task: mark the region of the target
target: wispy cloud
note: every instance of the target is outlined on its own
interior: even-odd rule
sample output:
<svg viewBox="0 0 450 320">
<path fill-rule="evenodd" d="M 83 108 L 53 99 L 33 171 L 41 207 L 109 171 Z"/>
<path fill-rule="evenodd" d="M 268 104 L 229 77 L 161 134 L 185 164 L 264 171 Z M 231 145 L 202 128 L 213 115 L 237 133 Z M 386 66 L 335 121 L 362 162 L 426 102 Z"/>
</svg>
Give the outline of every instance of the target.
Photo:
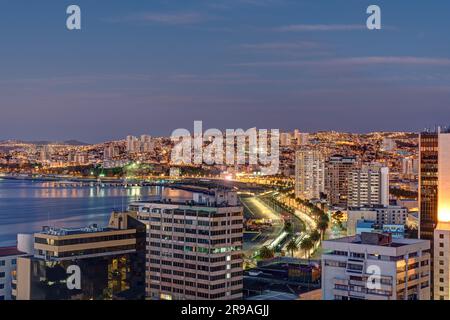
<svg viewBox="0 0 450 320">
<path fill-rule="evenodd" d="M 368 57 L 360 57 L 340 58 L 320 60 L 307 60 L 285 61 L 274 61 L 252 62 L 234 64 L 234 66 L 257 67 L 291 67 L 314 66 L 354 66 L 377 65 L 385 64 L 398 65 L 434 66 L 450 66 L 450 59 L 446 58 L 413 57 L 411 56 L 370 56 Z"/>
<path fill-rule="evenodd" d="M 108 21 L 113 22 L 130 22 L 147 23 L 151 23 L 169 25 L 185 25 L 198 24 L 212 19 L 211 17 L 201 13 L 197 12 L 186 12 L 164 13 L 152 13 L 148 12 L 146 13 L 132 14 L 117 18 L 113 18 Z"/>
<path fill-rule="evenodd" d="M 299 42 L 271 42 L 267 43 L 247 44 L 242 44 L 240 47 L 244 49 L 257 50 L 295 50 L 314 49 L 320 46 L 316 42 L 304 41 Z"/>
<path fill-rule="evenodd" d="M 207 5 L 212 8 L 219 9 L 230 9 L 237 6 L 247 6 L 264 7 L 276 5 L 285 5 L 291 1 L 285 0 L 206 0 Z"/>
<path fill-rule="evenodd" d="M 319 31 L 348 31 L 361 30 L 365 29 L 365 25 L 349 24 L 295 24 L 291 25 L 288 25 L 275 28 L 276 31 L 283 32 L 298 32 Z"/>
</svg>

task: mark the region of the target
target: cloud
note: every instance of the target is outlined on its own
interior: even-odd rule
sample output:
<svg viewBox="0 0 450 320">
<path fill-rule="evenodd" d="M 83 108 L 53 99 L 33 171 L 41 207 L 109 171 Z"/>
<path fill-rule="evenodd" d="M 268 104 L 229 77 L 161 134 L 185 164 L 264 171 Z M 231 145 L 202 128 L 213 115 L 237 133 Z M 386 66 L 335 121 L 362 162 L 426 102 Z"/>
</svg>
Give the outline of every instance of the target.
<svg viewBox="0 0 450 320">
<path fill-rule="evenodd" d="M 303 42 L 273 42 L 269 43 L 247 44 L 243 44 L 239 47 L 246 49 L 255 50 L 294 50 L 313 49 L 318 47 L 319 45 L 317 43 L 313 42 L 305 41 L 301 41 Z"/>
<path fill-rule="evenodd" d="M 446 58 L 413 57 L 411 56 L 371 56 L 367 57 L 360 57 L 340 58 L 321 60 L 308 60 L 286 61 L 275 61 L 253 62 L 234 64 L 234 66 L 255 67 L 292 67 L 315 66 L 327 66 L 331 67 L 336 66 L 354 66 L 377 65 L 383 64 L 400 65 L 432 66 L 450 66 L 450 59 Z"/>
<path fill-rule="evenodd" d="M 149 12 L 145 13 L 133 14 L 122 17 L 111 19 L 110 22 L 132 22 L 151 23 L 167 25 L 185 25 L 198 24 L 206 21 L 211 19 L 211 17 L 205 15 L 197 12 L 188 12 L 166 13 L 152 13 Z"/>
<path fill-rule="evenodd" d="M 293 25 L 288 25 L 275 28 L 276 31 L 283 32 L 298 32 L 319 31 L 346 31 L 363 30 L 367 27 L 363 25 L 349 24 L 297 24 Z"/>
</svg>

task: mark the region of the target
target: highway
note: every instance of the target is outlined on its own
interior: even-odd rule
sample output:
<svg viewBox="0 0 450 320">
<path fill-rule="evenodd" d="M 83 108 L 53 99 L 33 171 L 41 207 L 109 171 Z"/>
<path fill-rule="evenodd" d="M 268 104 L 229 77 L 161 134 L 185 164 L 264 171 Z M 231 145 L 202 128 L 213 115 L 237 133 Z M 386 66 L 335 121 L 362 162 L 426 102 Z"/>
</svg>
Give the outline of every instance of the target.
<svg viewBox="0 0 450 320">
<path fill-rule="evenodd" d="M 256 197 L 242 197 L 241 201 L 245 208 L 247 214 L 246 218 L 263 219 L 272 219 L 272 227 L 260 233 L 254 233 L 247 237 L 247 241 L 244 241 L 244 253 L 251 256 L 255 251 L 259 249 L 264 245 L 273 241 L 283 232 L 284 226 L 284 222 L 280 213 L 267 206 L 266 204 Z"/>
</svg>

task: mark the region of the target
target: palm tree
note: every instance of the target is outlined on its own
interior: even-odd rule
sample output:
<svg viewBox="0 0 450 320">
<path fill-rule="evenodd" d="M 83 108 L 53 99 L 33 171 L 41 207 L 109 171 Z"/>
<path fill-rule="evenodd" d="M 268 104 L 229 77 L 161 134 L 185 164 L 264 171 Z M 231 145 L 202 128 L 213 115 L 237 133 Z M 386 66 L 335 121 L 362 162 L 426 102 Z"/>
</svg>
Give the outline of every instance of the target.
<svg viewBox="0 0 450 320">
<path fill-rule="evenodd" d="M 320 231 L 322 235 L 322 239 L 324 239 L 325 233 L 328 228 L 329 222 L 328 216 L 326 215 L 322 215 L 317 225 L 317 229 L 320 230 Z"/>
<path fill-rule="evenodd" d="M 310 250 L 314 247 L 314 244 L 310 237 L 307 237 L 301 242 L 300 247 L 301 249 L 305 251 L 306 256 L 309 258 L 310 254 Z"/>
<path fill-rule="evenodd" d="M 321 240 L 321 235 L 319 231 L 318 230 L 314 230 L 310 235 L 310 239 L 315 243 Z"/>
<path fill-rule="evenodd" d="M 285 222 L 284 231 L 290 234 L 292 234 L 294 231 L 294 227 L 291 221 L 287 221 Z"/>
<path fill-rule="evenodd" d="M 272 259 L 274 256 L 274 251 L 266 246 L 264 246 L 260 249 L 260 253 L 259 254 L 261 259 L 265 260 Z"/>
<path fill-rule="evenodd" d="M 286 247 L 286 249 L 290 252 L 292 257 L 294 257 L 294 252 L 298 250 L 299 249 L 297 244 L 294 238 L 293 237 Z"/>
</svg>

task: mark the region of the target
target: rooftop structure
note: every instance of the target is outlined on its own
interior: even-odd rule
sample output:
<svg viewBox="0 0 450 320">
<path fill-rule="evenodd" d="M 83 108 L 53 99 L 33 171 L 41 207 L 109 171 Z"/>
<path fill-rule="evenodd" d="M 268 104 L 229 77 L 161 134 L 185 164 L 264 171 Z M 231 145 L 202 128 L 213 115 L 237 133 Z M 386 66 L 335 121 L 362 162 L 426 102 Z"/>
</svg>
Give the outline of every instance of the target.
<svg viewBox="0 0 450 320">
<path fill-rule="evenodd" d="M 362 234 L 323 242 L 322 267 L 323 271 L 322 278 L 323 300 L 430 300 L 430 244 L 429 240 L 411 239 L 393 239 L 390 234 L 372 233 L 362 233 Z"/>
</svg>

